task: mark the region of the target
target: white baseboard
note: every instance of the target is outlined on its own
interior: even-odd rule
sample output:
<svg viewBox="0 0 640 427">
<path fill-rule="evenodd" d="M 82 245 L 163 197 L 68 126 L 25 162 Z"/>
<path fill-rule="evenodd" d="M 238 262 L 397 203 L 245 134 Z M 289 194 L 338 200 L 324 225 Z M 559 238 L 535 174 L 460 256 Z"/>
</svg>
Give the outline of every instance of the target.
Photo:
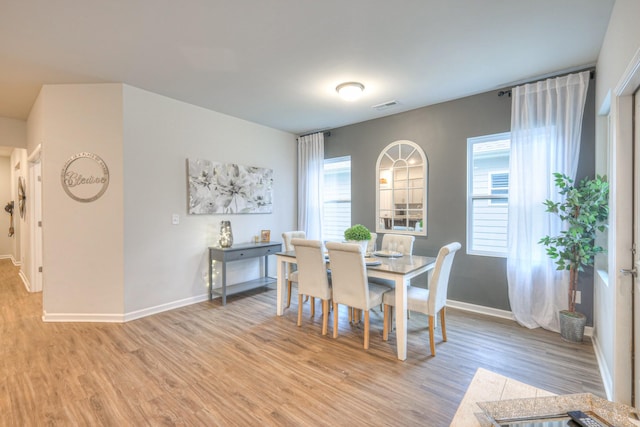
<svg viewBox="0 0 640 427">
<path fill-rule="evenodd" d="M 0 255 L 0 259 L 10 259 L 12 262 L 14 266 L 20 266 L 21 264 L 21 262 L 16 261 L 13 255 Z"/>
<path fill-rule="evenodd" d="M 208 301 L 208 293 L 199 296 L 191 297 L 176 301 L 123 314 L 109 314 L 87 313 L 44 313 L 42 319 L 44 322 L 74 322 L 117 323 L 123 323 L 163 312 L 201 302 Z"/>
<path fill-rule="evenodd" d="M 613 381 L 611 373 L 608 368 L 605 359 L 599 340 L 596 338 L 592 340 L 595 354 L 599 368 L 601 377 L 607 398 L 609 400 L 613 401 Z"/>
<path fill-rule="evenodd" d="M 24 285 L 27 292 L 32 293 L 34 292 L 31 288 L 29 281 L 24 273 L 21 269 L 18 273 L 19 276 Z M 9 259 L 11 260 L 13 265 L 17 267 L 21 266 L 21 262 L 17 262 L 13 256 L 14 255 L 0 255 L 0 259 Z"/>
<path fill-rule="evenodd" d="M 447 307 L 449 307 L 465 311 L 496 317 L 509 320 L 516 321 L 515 317 L 511 311 L 497 309 L 490 307 L 483 306 L 452 300 L 447 300 Z M 585 336 L 592 337 L 593 335 L 593 327 L 585 327 L 584 334 Z"/>
<path fill-rule="evenodd" d="M 206 301 L 208 300 L 208 293 L 205 294 L 163 304 L 127 313 L 123 316 L 125 322 L 156 314 L 178 308 Z"/>
<path fill-rule="evenodd" d="M 498 309 L 489 307 L 477 305 L 464 302 L 452 300 L 447 300 L 447 307 L 449 307 L 465 311 L 506 319 L 515 321 L 515 317 L 513 316 L 512 312 L 505 310 Z"/>
<path fill-rule="evenodd" d="M 27 292 L 31 293 L 35 292 L 31 289 L 30 283 L 26 276 L 22 270 L 19 271 L 19 276 L 23 283 Z"/>
<path fill-rule="evenodd" d="M 87 313 L 52 313 L 50 314 L 45 311 L 41 319 L 45 322 L 90 322 L 113 323 L 124 323 L 124 316 L 121 314 L 109 314 Z"/>
</svg>

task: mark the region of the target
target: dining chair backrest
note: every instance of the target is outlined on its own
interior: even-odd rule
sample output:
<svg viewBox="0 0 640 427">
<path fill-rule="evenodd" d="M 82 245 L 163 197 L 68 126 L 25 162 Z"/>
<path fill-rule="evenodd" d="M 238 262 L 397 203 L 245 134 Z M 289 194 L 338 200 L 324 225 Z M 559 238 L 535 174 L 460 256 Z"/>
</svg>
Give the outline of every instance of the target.
<svg viewBox="0 0 640 427">
<path fill-rule="evenodd" d="M 288 232 L 283 232 L 282 235 L 284 246 L 284 250 L 288 252 L 288 251 L 292 251 L 295 249 L 294 248 L 292 244 L 292 239 L 305 239 L 307 234 L 303 231 L 286 231 Z"/>
<path fill-rule="evenodd" d="M 375 251 L 376 251 L 377 237 L 377 233 L 371 232 L 371 238 L 368 243 L 367 248 L 367 253 L 371 253 Z"/>
<path fill-rule="evenodd" d="M 296 254 L 296 261 L 298 268 L 298 291 L 300 294 L 322 299 L 327 300 L 331 299 L 331 290 L 328 281 L 326 263 L 323 252 L 322 242 L 317 240 L 296 239 L 292 239 L 292 244 Z"/>
<path fill-rule="evenodd" d="M 411 255 L 413 251 L 413 246 L 415 237 L 411 235 L 389 234 L 384 234 L 381 245 L 381 251 L 393 251 L 402 253 L 404 255 Z"/>
<path fill-rule="evenodd" d="M 429 312 L 434 315 L 443 307 L 446 305 L 447 294 L 450 275 L 453 262 L 456 251 L 461 248 L 461 244 L 457 242 L 453 242 L 441 248 L 437 256 L 433 273 L 429 283 L 429 300 L 428 302 Z"/>
<path fill-rule="evenodd" d="M 333 302 L 364 310 L 368 310 L 371 308 L 369 304 L 369 292 L 366 269 L 362 248 L 360 245 L 351 243 L 327 242 L 326 246 L 328 250 L 332 280 L 333 292 Z"/>
</svg>

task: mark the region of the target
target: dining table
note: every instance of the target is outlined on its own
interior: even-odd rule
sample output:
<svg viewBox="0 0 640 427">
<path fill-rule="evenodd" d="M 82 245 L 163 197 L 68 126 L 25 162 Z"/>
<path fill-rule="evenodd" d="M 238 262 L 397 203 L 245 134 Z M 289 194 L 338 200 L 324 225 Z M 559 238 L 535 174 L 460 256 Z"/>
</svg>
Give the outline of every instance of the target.
<svg viewBox="0 0 640 427">
<path fill-rule="evenodd" d="M 375 253 L 370 256 L 366 255 L 368 260 L 375 256 L 375 262 L 367 263 L 367 277 L 390 280 L 394 282 L 396 290 L 395 294 L 397 355 L 398 359 L 404 361 L 407 357 L 407 287 L 410 286 L 411 279 L 427 272 L 427 280 L 430 280 L 435 264 L 436 258 L 427 256 L 394 254 L 391 256 L 382 252 Z M 276 252 L 277 268 L 277 294 L 276 313 L 279 317 L 284 314 L 286 291 L 288 264 L 296 264 L 296 258 L 295 251 Z"/>
</svg>

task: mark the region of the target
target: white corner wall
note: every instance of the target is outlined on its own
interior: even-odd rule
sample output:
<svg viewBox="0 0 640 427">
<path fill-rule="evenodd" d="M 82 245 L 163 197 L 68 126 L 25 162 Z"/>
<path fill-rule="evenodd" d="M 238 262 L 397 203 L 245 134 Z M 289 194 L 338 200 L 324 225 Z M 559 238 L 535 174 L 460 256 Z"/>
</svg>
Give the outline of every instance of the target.
<svg viewBox="0 0 640 427">
<path fill-rule="evenodd" d="M 219 223 L 222 219 L 232 220 L 235 242 L 246 242 L 263 229 L 271 229 L 272 240 L 279 240 L 281 232 L 296 228 L 297 148 L 294 135 L 228 116 L 125 85 L 117 84 L 47 85 L 43 87 L 32 109 L 27 125 L 27 143 L 29 154 L 41 144 L 43 188 L 43 308 L 45 321 L 104 321 L 121 322 L 207 299 L 207 247 L 216 243 Z M 270 168 L 274 170 L 274 214 L 240 215 L 187 215 L 187 158 L 201 158 Z M 77 202 L 66 195 L 60 182 L 60 173 L 66 161 L 73 155 L 85 150 L 101 157 L 109 167 L 110 187 L 100 199 L 90 203 Z M 228 270 L 228 279 L 230 283 L 260 276 L 263 260 L 248 260 L 231 264 Z M 180 224 L 172 225 L 172 214 L 179 214 Z M 275 259 L 270 261 L 270 275 L 275 275 Z M 216 277 L 214 286 L 220 286 L 220 279 Z"/>
<path fill-rule="evenodd" d="M 593 339 L 608 397 L 613 400 L 626 403 L 630 402 L 631 355 L 622 350 L 627 345 L 616 342 L 622 337 L 626 337 L 630 325 L 619 324 L 620 313 L 616 313 L 617 301 L 626 298 L 621 289 L 615 265 L 615 257 L 625 257 L 628 253 L 617 253 L 613 249 L 622 242 L 609 241 L 609 274 L 599 272 L 595 282 L 594 333 Z M 596 76 L 596 110 L 607 110 L 608 96 L 611 96 L 612 123 L 616 123 L 620 119 L 616 115 L 615 89 L 623 76 L 628 66 L 640 48 L 640 27 L 637 23 L 640 12 L 640 3 L 636 0 L 616 0 L 598 60 Z M 606 169 L 608 163 L 606 157 L 611 156 L 613 162 L 629 158 L 626 151 L 619 152 L 615 145 L 609 146 L 607 136 L 607 119 L 603 117 L 596 120 L 596 157 L 597 173 L 613 175 L 612 171 Z M 624 176 L 617 177 L 611 176 L 612 189 L 611 200 L 611 217 L 614 222 L 616 215 L 630 213 L 629 197 L 616 191 L 617 187 L 616 179 L 628 179 Z M 630 167 L 627 165 L 618 165 L 618 176 L 622 167 Z M 612 230 L 617 225 L 613 223 Z M 632 179 L 629 173 L 628 180 Z"/>
<path fill-rule="evenodd" d="M 207 247 L 216 244 L 219 224 L 222 219 L 231 221 L 235 242 L 247 242 L 262 229 L 270 229 L 272 240 L 280 240 L 281 232 L 296 228 L 297 146 L 294 135 L 228 116 L 125 85 L 124 90 L 124 274 L 125 289 L 124 298 L 126 318 L 130 319 L 207 299 Z M 187 215 L 187 158 L 198 158 L 274 169 L 274 212 L 270 214 L 236 215 Z M 255 259 L 228 264 L 228 283 L 255 278 L 260 275 L 261 261 Z M 179 214 L 180 224 L 172 225 L 172 214 Z M 270 260 L 270 275 L 275 275 L 275 260 Z M 216 277 L 214 286 L 220 286 L 220 278 Z"/>
<path fill-rule="evenodd" d="M 123 214 L 122 85 L 116 84 L 77 85 L 48 85 L 43 87 L 29 117 L 29 146 L 31 150 L 42 143 L 43 211 L 43 301 L 44 319 L 48 321 L 81 321 L 85 320 L 122 321 L 124 309 L 123 252 Z M 102 197 L 92 203 L 81 203 L 66 196 L 60 181 L 61 171 L 66 161 L 74 154 L 87 151 L 100 156 L 109 168 L 110 180 L 109 187 Z"/>
</svg>

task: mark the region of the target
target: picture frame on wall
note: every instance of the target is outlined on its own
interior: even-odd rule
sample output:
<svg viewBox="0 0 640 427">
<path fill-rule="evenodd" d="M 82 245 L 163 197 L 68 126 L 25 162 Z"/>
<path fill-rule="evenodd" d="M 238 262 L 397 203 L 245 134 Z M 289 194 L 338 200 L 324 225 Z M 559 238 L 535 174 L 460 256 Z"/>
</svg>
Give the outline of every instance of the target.
<svg viewBox="0 0 640 427">
<path fill-rule="evenodd" d="M 270 242 L 270 230 L 262 230 L 261 233 L 261 242 Z"/>
<path fill-rule="evenodd" d="M 273 213 L 273 169 L 241 165 L 233 163 L 221 163 L 203 159 L 187 159 L 188 185 L 188 214 L 244 214 Z"/>
</svg>

